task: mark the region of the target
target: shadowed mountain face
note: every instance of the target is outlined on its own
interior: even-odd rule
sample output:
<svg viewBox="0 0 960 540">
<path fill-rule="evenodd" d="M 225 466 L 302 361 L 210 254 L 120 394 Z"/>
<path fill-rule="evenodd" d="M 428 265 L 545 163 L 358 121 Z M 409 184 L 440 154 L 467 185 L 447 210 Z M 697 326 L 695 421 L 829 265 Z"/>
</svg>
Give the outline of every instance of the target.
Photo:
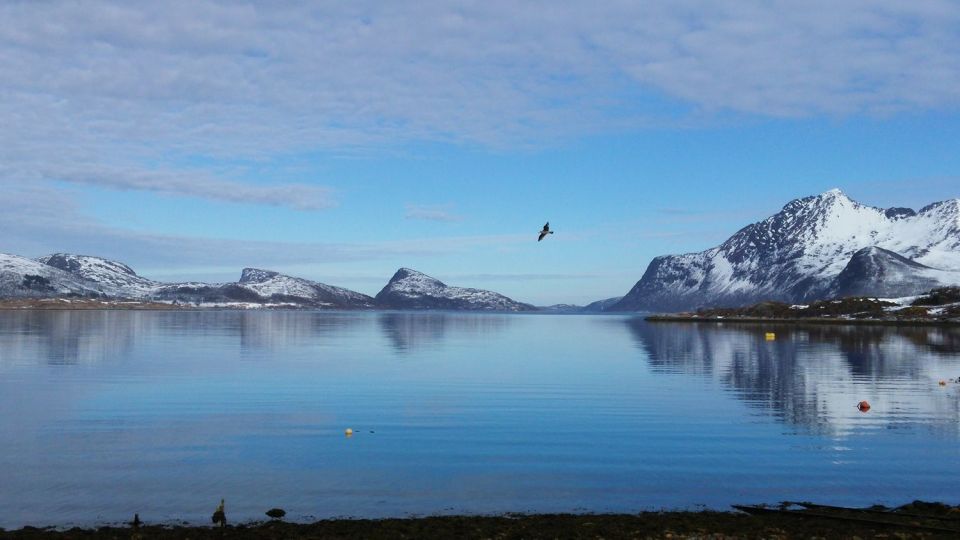
<svg viewBox="0 0 960 540">
<path fill-rule="evenodd" d="M 859 296 L 903 297 L 912 295 L 935 288 L 941 285 L 939 277 L 943 272 L 913 261 L 888 250 L 877 247 L 862 248 L 854 254 L 846 266 L 836 278 L 829 294 L 836 297 Z"/>
<path fill-rule="evenodd" d="M 66 272 L 78 277 L 104 286 L 113 289 L 115 294 L 143 294 L 161 284 L 137 275 L 130 267 L 122 263 L 97 257 L 60 253 L 38 258 L 37 261 Z"/>
<path fill-rule="evenodd" d="M 719 381 L 739 398 L 753 406 L 769 411 L 787 422 L 820 432 L 843 433 L 843 418 L 849 420 L 852 407 L 861 399 L 870 399 L 871 403 L 906 410 L 946 409 L 960 417 L 960 393 L 936 393 L 938 380 L 960 374 L 960 329 L 928 327 L 880 327 L 819 325 L 801 326 L 797 325 L 771 326 L 744 324 L 691 324 L 651 323 L 638 319 L 624 321 L 639 347 L 645 351 L 651 368 L 656 372 L 702 376 Z M 877 386 L 895 382 L 903 386 L 915 386 L 917 391 L 903 391 L 895 403 L 876 403 Z M 776 340 L 766 342 L 766 332 L 775 331 Z"/>
<path fill-rule="evenodd" d="M 0 253 L 0 298 L 50 298 L 73 297 L 99 297 L 109 294 L 110 290 L 98 284 L 59 268 L 19 256 Z"/>
<path fill-rule="evenodd" d="M 904 208 L 880 209 L 856 203 L 837 189 L 823 194 L 791 201 L 775 216 L 743 228 L 721 245 L 699 253 L 659 256 L 651 262 L 643 276 L 621 301 L 610 307 L 614 311 L 677 311 L 716 306 L 738 306 L 769 300 L 799 303 L 828 298 L 833 286 L 873 296 L 889 291 L 909 295 L 922 293 L 934 286 L 960 283 L 960 200 L 950 200 L 932 204 L 916 212 Z M 849 263 L 854 263 L 840 284 L 835 282 Z M 860 252 L 867 248 L 879 248 L 872 251 Z"/>
</svg>

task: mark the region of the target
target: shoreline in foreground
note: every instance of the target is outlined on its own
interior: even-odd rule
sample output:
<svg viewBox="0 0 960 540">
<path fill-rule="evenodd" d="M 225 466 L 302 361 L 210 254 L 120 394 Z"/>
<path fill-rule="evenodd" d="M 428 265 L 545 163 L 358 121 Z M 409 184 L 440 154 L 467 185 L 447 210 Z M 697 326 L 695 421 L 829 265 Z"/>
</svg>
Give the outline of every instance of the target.
<svg viewBox="0 0 960 540">
<path fill-rule="evenodd" d="M 960 507 L 918 501 L 894 510 L 880 509 L 845 509 L 849 512 L 811 509 L 788 513 L 774 509 L 768 515 L 753 515 L 731 511 L 668 511 L 631 514 L 557 514 L 478 516 L 439 516 L 381 519 L 333 519 L 307 523 L 290 523 L 277 520 L 228 526 L 223 529 L 205 525 L 146 525 L 136 528 L 126 525 L 66 529 L 25 527 L 18 530 L 0 531 L 0 539 L 145 538 L 169 539 L 176 538 L 202 539 L 207 538 L 365 538 L 376 539 L 417 538 L 704 538 L 904 538 L 956 538 L 960 530 Z"/>
</svg>

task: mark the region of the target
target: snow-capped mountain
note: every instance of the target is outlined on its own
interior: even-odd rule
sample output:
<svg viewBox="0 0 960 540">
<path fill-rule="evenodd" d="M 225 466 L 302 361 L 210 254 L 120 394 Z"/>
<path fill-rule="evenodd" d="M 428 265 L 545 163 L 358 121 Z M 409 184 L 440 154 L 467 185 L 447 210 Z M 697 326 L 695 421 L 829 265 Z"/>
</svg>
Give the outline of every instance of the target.
<svg viewBox="0 0 960 540">
<path fill-rule="evenodd" d="M 84 280 L 96 283 L 106 291 L 114 295 L 119 296 L 139 298 L 148 296 L 158 288 L 161 284 L 152 280 L 139 276 L 128 266 L 122 263 L 98 257 L 92 256 L 59 253 L 37 258 L 38 262 L 60 269 Z"/>
<path fill-rule="evenodd" d="M 960 284 L 960 198 L 930 204 L 918 212 L 905 208 L 880 209 L 860 204 L 836 189 L 822 194 L 790 201 L 778 214 L 743 228 L 719 246 L 697 253 L 656 257 L 638 282 L 623 299 L 609 309 L 619 311 L 675 311 L 711 306 L 738 306 L 765 300 L 800 302 L 828 298 L 833 291 L 854 290 L 867 295 L 882 295 L 890 289 L 918 294 L 934 286 Z M 853 256 L 866 248 L 879 248 L 885 251 L 867 251 Z M 842 279 L 839 274 L 852 265 Z"/>
<path fill-rule="evenodd" d="M 518 302 L 494 292 L 477 289 L 448 286 L 440 281 L 427 275 L 408 268 L 400 268 L 383 289 L 376 295 L 375 300 L 378 306 L 393 309 L 440 309 L 506 311 L 531 311 L 536 309 L 534 306 Z"/>
<path fill-rule="evenodd" d="M 269 271 L 249 268 L 243 270 L 240 281 L 235 283 L 162 283 L 139 276 L 128 266 L 122 263 L 92 256 L 57 253 L 34 260 L 13 255 L 0 254 L 0 298 L 23 298 L 92 297 L 112 299 L 190 303 L 192 304 L 253 307 L 260 306 L 278 306 L 320 308 L 373 308 L 373 299 L 366 295 L 345 289 Z"/>
<path fill-rule="evenodd" d="M 14 255 L 0 253 L 0 298 L 47 298 L 75 296 L 86 297 L 100 297 L 107 294 L 98 284 L 79 277 L 58 268 L 27 258 Z"/>
<path fill-rule="evenodd" d="M 245 268 L 237 285 L 262 297 L 277 302 L 284 302 L 311 303 L 319 306 L 359 308 L 368 308 L 373 307 L 373 297 L 343 288 L 328 285 L 300 278 L 287 276 L 273 271 L 251 268 Z"/>
<path fill-rule="evenodd" d="M 495 292 L 448 286 L 421 273 L 404 268 L 399 270 L 376 298 L 347 289 L 262 269 L 243 268 L 239 281 L 226 283 L 185 282 L 181 283 L 162 283 L 140 276 L 126 264 L 94 256 L 57 253 L 34 260 L 14 255 L 0 254 L 0 298 L 43 298 L 76 297 L 179 303 L 215 307 L 281 307 L 355 309 L 391 308 L 510 311 L 536 310 L 534 306 L 517 302 Z"/>
</svg>

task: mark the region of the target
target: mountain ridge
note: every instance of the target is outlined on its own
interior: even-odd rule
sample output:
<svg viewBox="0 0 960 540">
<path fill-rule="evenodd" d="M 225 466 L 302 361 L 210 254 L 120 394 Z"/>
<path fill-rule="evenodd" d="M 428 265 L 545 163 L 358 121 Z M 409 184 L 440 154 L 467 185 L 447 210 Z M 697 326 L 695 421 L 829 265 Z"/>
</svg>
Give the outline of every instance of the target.
<svg viewBox="0 0 960 540">
<path fill-rule="evenodd" d="M 883 209 L 865 205 L 851 199 L 837 188 L 824 193 L 789 201 L 777 214 L 742 228 L 718 246 L 699 252 L 655 257 L 641 278 L 621 300 L 608 309 L 612 311 L 681 311 L 706 307 L 743 305 L 764 300 L 791 302 L 802 302 L 826 298 L 837 285 L 835 281 L 856 253 L 864 248 L 877 247 L 932 269 L 926 275 L 938 284 L 947 285 L 960 281 L 960 199 L 950 199 L 929 204 L 917 212 L 901 207 Z M 918 292 L 925 290 L 918 279 L 915 287 L 900 287 Z M 896 260 L 885 256 L 885 264 Z"/>
<path fill-rule="evenodd" d="M 496 311 L 535 311 L 535 306 L 515 301 L 494 291 L 450 286 L 421 272 L 405 267 L 398 270 L 381 292 L 379 299 L 345 288 L 287 275 L 271 270 L 249 267 L 243 268 L 238 281 L 223 283 L 190 282 L 164 283 L 139 276 L 129 265 L 96 256 L 56 253 L 34 259 L 0 253 L 0 298 L 15 299 L 82 298 L 187 304 L 211 307 L 283 307 L 329 309 L 442 309 Z"/>
<path fill-rule="evenodd" d="M 538 309 L 531 305 L 515 301 L 501 294 L 486 290 L 449 286 L 437 279 L 410 268 L 402 267 L 396 271 L 387 284 L 374 298 L 377 306 L 392 309 L 445 309 L 495 311 L 533 311 Z"/>
</svg>

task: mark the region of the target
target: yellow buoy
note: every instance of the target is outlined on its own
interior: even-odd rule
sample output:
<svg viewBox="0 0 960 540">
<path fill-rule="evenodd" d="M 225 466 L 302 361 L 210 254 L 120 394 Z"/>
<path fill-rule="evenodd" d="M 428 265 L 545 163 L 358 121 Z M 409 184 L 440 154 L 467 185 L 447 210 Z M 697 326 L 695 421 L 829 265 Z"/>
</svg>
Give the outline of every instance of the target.
<svg viewBox="0 0 960 540">
<path fill-rule="evenodd" d="M 353 435 L 353 431 L 351 428 L 347 428 L 345 431 L 345 435 L 348 437 L 352 436 Z"/>
<path fill-rule="evenodd" d="M 769 332 L 765 333 L 765 340 L 768 341 L 774 341 L 776 338 L 776 334 L 773 332 Z"/>
</svg>

